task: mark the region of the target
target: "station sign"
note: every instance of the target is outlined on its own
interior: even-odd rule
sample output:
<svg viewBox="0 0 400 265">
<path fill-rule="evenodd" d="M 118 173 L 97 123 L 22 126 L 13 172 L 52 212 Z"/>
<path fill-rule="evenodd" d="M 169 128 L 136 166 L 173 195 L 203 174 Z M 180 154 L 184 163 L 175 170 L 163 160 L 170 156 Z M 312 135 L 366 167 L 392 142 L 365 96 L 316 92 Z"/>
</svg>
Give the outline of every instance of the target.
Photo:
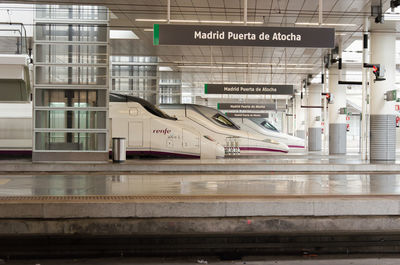
<svg viewBox="0 0 400 265">
<path fill-rule="evenodd" d="M 218 103 L 217 106 L 218 109 L 223 110 L 265 110 L 276 110 L 276 104 L 261 104 L 243 103 Z"/>
<path fill-rule="evenodd" d="M 218 46 L 248 46 L 271 47 L 288 47 L 311 48 L 334 48 L 335 44 L 335 28 L 325 28 L 321 27 L 317 28 L 303 27 L 265 27 L 243 26 L 222 26 L 200 25 L 154 24 L 153 37 L 153 45 L 195 45 Z"/>
<path fill-rule="evenodd" d="M 235 94 L 258 95 L 294 95 L 294 89 L 293 85 L 285 85 L 263 84 L 205 84 L 205 94 Z"/>
<path fill-rule="evenodd" d="M 227 116 L 231 118 L 269 118 L 269 114 L 267 113 L 226 113 Z"/>
</svg>

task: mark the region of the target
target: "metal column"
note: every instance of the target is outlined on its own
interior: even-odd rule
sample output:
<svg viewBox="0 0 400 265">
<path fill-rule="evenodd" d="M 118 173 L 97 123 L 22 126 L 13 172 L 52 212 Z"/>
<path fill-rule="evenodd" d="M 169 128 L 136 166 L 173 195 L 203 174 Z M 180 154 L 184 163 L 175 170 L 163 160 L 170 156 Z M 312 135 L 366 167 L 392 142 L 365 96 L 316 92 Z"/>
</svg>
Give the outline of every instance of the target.
<svg viewBox="0 0 400 265">
<path fill-rule="evenodd" d="M 396 34 L 387 32 L 395 29 L 395 23 L 385 22 L 385 24 L 373 24 L 371 32 L 371 64 L 380 64 L 381 70 L 386 72 L 385 76 L 386 80 L 382 81 L 374 81 L 375 77 L 371 70 L 371 88 L 370 105 L 371 109 L 370 124 L 370 157 L 371 161 L 394 161 L 396 158 L 396 118 L 394 108 L 394 101 L 386 101 L 384 93 L 395 88 L 395 84 L 396 64 L 395 60 L 396 48 Z"/>
</svg>

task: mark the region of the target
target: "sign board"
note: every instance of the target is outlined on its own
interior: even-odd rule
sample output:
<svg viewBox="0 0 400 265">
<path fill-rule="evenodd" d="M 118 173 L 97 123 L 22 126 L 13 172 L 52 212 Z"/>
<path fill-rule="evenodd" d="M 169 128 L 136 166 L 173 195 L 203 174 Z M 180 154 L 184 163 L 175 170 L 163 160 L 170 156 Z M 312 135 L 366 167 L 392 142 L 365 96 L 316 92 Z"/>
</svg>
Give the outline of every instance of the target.
<svg viewBox="0 0 400 265">
<path fill-rule="evenodd" d="M 335 40 L 335 28 L 283 27 L 265 27 L 243 26 L 222 26 L 200 25 L 186 25 L 164 24 L 154 24 L 153 34 L 153 45 L 196 45 L 219 46 L 249 46 L 272 47 L 288 47 L 311 48 L 334 48 Z"/>
<path fill-rule="evenodd" d="M 294 90 L 293 85 L 285 85 L 263 84 L 205 84 L 205 94 L 232 94 L 263 95 L 270 94 L 279 95 L 294 95 Z"/>
<path fill-rule="evenodd" d="M 276 104 L 262 104 L 242 103 L 218 103 L 217 106 L 218 109 L 223 110 L 276 110 Z"/>
<path fill-rule="evenodd" d="M 226 113 L 227 116 L 231 118 L 269 118 L 269 114 L 267 113 Z"/>
</svg>

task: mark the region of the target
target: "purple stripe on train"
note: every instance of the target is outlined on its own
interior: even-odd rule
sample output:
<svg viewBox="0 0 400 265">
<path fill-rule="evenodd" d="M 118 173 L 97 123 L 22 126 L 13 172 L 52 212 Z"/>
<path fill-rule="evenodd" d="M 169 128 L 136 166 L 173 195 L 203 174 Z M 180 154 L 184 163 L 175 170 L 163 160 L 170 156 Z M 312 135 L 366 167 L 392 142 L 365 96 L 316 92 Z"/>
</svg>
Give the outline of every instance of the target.
<svg viewBox="0 0 400 265">
<path fill-rule="evenodd" d="M 131 151 L 129 150 L 125 153 L 128 155 L 140 155 L 147 156 L 164 157 L 185 158 L 199 159 L 201 157 L 198 155 L 182 154 L 169 152 L 151 151 Z M 26 156 L 32 155 L 32 151 L 30 150 L 0 150 L 0 155 L 28 155 Z M 109 151 L 109 154 L 112 155 L 112 151 Z"/>
<path fill-rule="evenodd" d="M 288 151 L 273 149 L 266 148 L 254 147 L 240 147 L 240 150 L 243 151 L 264 151 L 275 152 L 288 153 Z"/>
<path fill-rule="evenodd" d="M 137 151 L 127 150 L 126 154 L 129 155 L 140 155 L 147 156 L 166 157 L 185 158 L 199 159 L 201 157 L 198 155 L 183 154 L 177 153 L 168 152 L 156 151 Z"/>
</svg>

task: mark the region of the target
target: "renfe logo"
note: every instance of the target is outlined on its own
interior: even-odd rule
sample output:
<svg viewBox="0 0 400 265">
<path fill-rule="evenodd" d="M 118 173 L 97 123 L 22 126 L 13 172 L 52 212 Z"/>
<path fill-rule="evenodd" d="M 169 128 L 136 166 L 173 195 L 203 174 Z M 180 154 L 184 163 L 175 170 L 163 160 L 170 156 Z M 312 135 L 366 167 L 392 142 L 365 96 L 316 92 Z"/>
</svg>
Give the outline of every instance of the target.
<svg viewBox="0 0 400 265">
<path fill-rule="evenodd" d="M 170 133 L 171 131 L 172 130 L 166 128 L 164 129 L 159 130 L 161 129 L 155 129 L 154 128 L 153 133 L 158 134 L 163 134 L 165 135 Z"/>
</svg>

